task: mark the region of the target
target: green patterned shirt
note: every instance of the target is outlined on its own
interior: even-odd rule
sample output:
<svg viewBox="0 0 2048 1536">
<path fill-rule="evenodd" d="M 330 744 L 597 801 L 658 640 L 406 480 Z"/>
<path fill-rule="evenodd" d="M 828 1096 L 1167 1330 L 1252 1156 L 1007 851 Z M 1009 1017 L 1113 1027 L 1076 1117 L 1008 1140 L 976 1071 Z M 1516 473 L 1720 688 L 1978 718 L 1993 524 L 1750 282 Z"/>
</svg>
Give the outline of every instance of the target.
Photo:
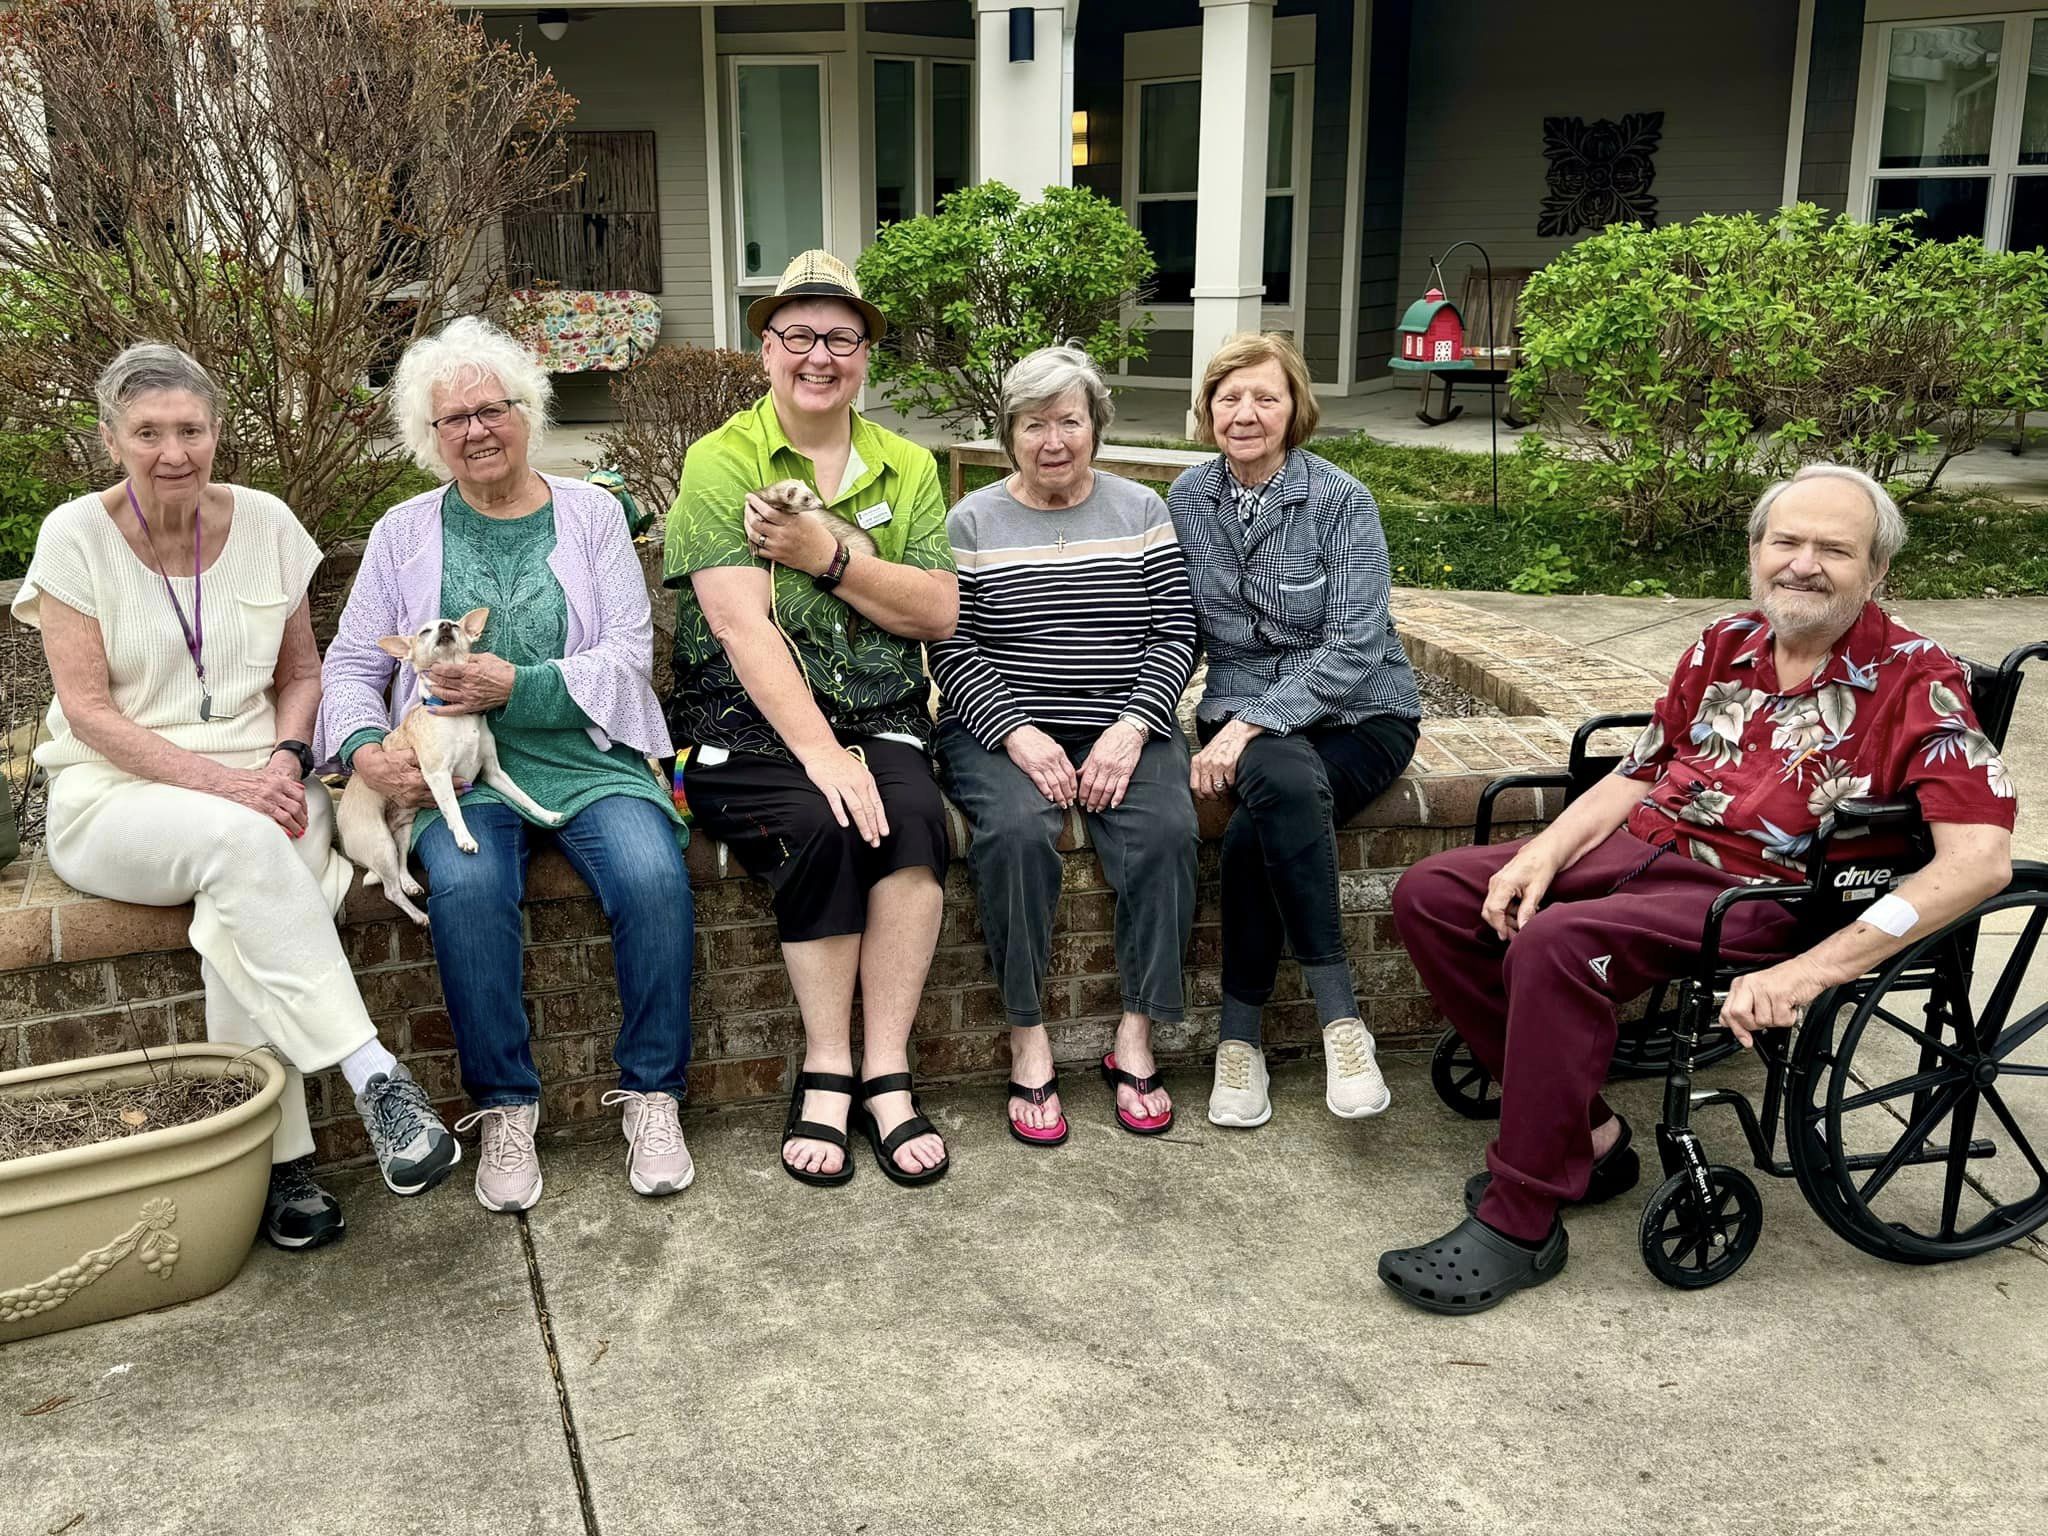
<svg viewBox="0 0 2048 1536">
<path fill-rule="evenodd" d="M 692 445 L 687 454 L 682 486 L 668 517 L 664 582 L 677 590 L 673 694 L 667 707 L 675 741 L 788 758 L 786 748 L 741 685 L 728 657 L 712 634 L 688 578 L 699 569 L 759 564 L 744 535 L 745 494 L 793 477 L 817 490 L 814 465 L 788 443 L 769 396 Z M 774 612 L 797 649 L 813 698 L 840 740 L 890 733 L 930 742 L 929 689 L 921 643 L 885 632 L 833 593 L 818 591 L 806 573 L 779 566 L 774 575 Z M 954 570 L 936 464 L 928 451 L 871 423 L 852 412 L 852 454 L 839 495 L 825 500 L 833 514 L 866 527 L 882 557 L 921 569 Z"/>
</svg>

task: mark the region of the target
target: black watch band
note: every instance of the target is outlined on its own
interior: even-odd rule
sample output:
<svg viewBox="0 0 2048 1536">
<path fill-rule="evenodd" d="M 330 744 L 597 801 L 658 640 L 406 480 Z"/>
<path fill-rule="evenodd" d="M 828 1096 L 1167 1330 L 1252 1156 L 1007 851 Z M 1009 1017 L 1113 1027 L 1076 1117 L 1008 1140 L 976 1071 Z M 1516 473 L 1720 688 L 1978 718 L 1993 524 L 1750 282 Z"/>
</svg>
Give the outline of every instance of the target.
<svg viewBox="0 0 2048 1536">
<path fill-rule="evenodd" d="M 300 777 L 302 781 L 311 776 L 314 768 L 314 759 L 312 749 L 308 743 L 297 740 L 280 740 L 273 748 L 273 756 L 279 752 L 291 752 L 298 760 L 301 770 Z"/>
</svg>

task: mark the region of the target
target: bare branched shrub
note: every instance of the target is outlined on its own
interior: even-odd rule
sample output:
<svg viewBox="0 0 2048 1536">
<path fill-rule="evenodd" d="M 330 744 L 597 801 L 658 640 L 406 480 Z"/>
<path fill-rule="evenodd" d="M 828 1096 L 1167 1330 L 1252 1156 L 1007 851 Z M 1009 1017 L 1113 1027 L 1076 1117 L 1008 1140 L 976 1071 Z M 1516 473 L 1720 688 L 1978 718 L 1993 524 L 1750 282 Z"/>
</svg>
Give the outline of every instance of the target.
<svg viewBox="0 0 2048 1536">
<path fill-rule="evenodd" d="M 609 389 L 619 416 L 615 428 L 594 438 L 605 465 L 622 473 L 634 495 L 660 515 L 667 511 L 681 482 L 684 458 L 691 444 L 767 394 L 768 380 L 758 355 L 737 350 L 685 347 L 658 347 L 636 365 L 612 378 Z"/>
<path fill-rule="evenodd" d="M 122 345 L 148 337 L 181 345 L 215 372 L 225 391 L 226 456 L 216 473 L 266 484 L 290 501 L 317 537 L 388 487 L 404 461 L 385 431 L 377 387 L 399 350 L 450 315 L 481 309 L 495 288 L 492 247 L 503 216 L 565 184 L 560 133 L 575 104 L 529 56 L 487 37 L 477 19 L 428 0 L 18 0 L 0 19 L 0 428 L 65 428 L 90 459 L 91 381 Z"/>
</svg>

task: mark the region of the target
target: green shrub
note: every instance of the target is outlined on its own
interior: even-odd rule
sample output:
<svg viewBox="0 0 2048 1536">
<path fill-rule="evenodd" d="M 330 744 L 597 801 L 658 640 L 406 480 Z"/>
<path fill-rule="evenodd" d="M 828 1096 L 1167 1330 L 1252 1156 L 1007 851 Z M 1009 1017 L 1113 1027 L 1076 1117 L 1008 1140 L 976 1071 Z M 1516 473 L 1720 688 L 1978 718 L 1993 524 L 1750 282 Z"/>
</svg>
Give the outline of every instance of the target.
<svg viewBox="0 0 2048 1536">
<path fill-rule="evenodd" d="M 52 508 L 84 492 L 86 485 L 75 477 L 62 434 L 54 431 L 34 432 L 0 432 L 0 579 L 18 578 L 25 573 L 43 519 Z"/>
<path fill-rule="evenodd" d="M 1818 459 L 1855 465 L 1915 496 L 1931 488 L 1950 458 L 1973 447 L 2012 410 L 2048 405 L 2048 254 L 1987 252 L 1979 241 L 1920 241 L 1902 219 L 1867 225 L 1802 204 L 1773 215 L 1706 216 L 1653 229 L 1618 225 L 1569 249 L 1530 280 L 1519 309 L 1525 360 L 1512 381 L 1516 397 L 1529 406 L 1559 395 L 1563 447 L 1525 439 L 1526 466 L 1538 491 L 1560 492 L 1568 485 L 1617 505 L 1629 540 L 1650 543 L 1740 518 L 1760 483 Z"/>
<path fill-rule="evenodd" d="M 734 349 L 660 346 L 629 369 L 612 377 L 609 390 L 619 418 L 613 430 L 595 436 L 601 464 L 621 473 L 633 495 L 658 514 L 667 512 L 681 483 L 684 458 L 692 443 L 768 393 L 768 380 L 759 355 Z"/>
<path fill-rule="evenodd" d="M 1125 323 L 1156 268 L 1148 246 L 1117 205 L 1083 188 L 1048 187 L 1040 201 L 1028 202 L 1002 183 L 988 182 L 947 195 L 935 214 L 887 225 L 859 258 L 857 274 L 865 295 L 888 318 L 890 335 L 874 352 L 869 375 L 897 411 L 935 416 L 954 429 L 973 422 L 986 435 L 996 428 L 1002 379 L 1014 363 L 1037 348 L 1062 342 L 1079 345 L 1106 371 L 1146 354 L 1143 335 L 1150 316 Z"/>
</svg>

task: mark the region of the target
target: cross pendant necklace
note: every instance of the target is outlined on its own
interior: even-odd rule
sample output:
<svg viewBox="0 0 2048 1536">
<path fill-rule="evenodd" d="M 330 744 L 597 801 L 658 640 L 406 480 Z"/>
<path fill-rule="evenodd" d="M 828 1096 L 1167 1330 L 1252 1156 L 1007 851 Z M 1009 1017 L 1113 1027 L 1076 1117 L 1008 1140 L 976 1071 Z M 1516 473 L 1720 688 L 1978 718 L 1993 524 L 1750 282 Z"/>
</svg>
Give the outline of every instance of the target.
<svg viewBox="0 0 2048 1536">
<path fill-rule="evenodd" d="M 1062 532 L 1056 536 L 1055 547 L 1058 552 L 1063 552 L 1067 542 L 1066 535 Z"/>
</svg>

